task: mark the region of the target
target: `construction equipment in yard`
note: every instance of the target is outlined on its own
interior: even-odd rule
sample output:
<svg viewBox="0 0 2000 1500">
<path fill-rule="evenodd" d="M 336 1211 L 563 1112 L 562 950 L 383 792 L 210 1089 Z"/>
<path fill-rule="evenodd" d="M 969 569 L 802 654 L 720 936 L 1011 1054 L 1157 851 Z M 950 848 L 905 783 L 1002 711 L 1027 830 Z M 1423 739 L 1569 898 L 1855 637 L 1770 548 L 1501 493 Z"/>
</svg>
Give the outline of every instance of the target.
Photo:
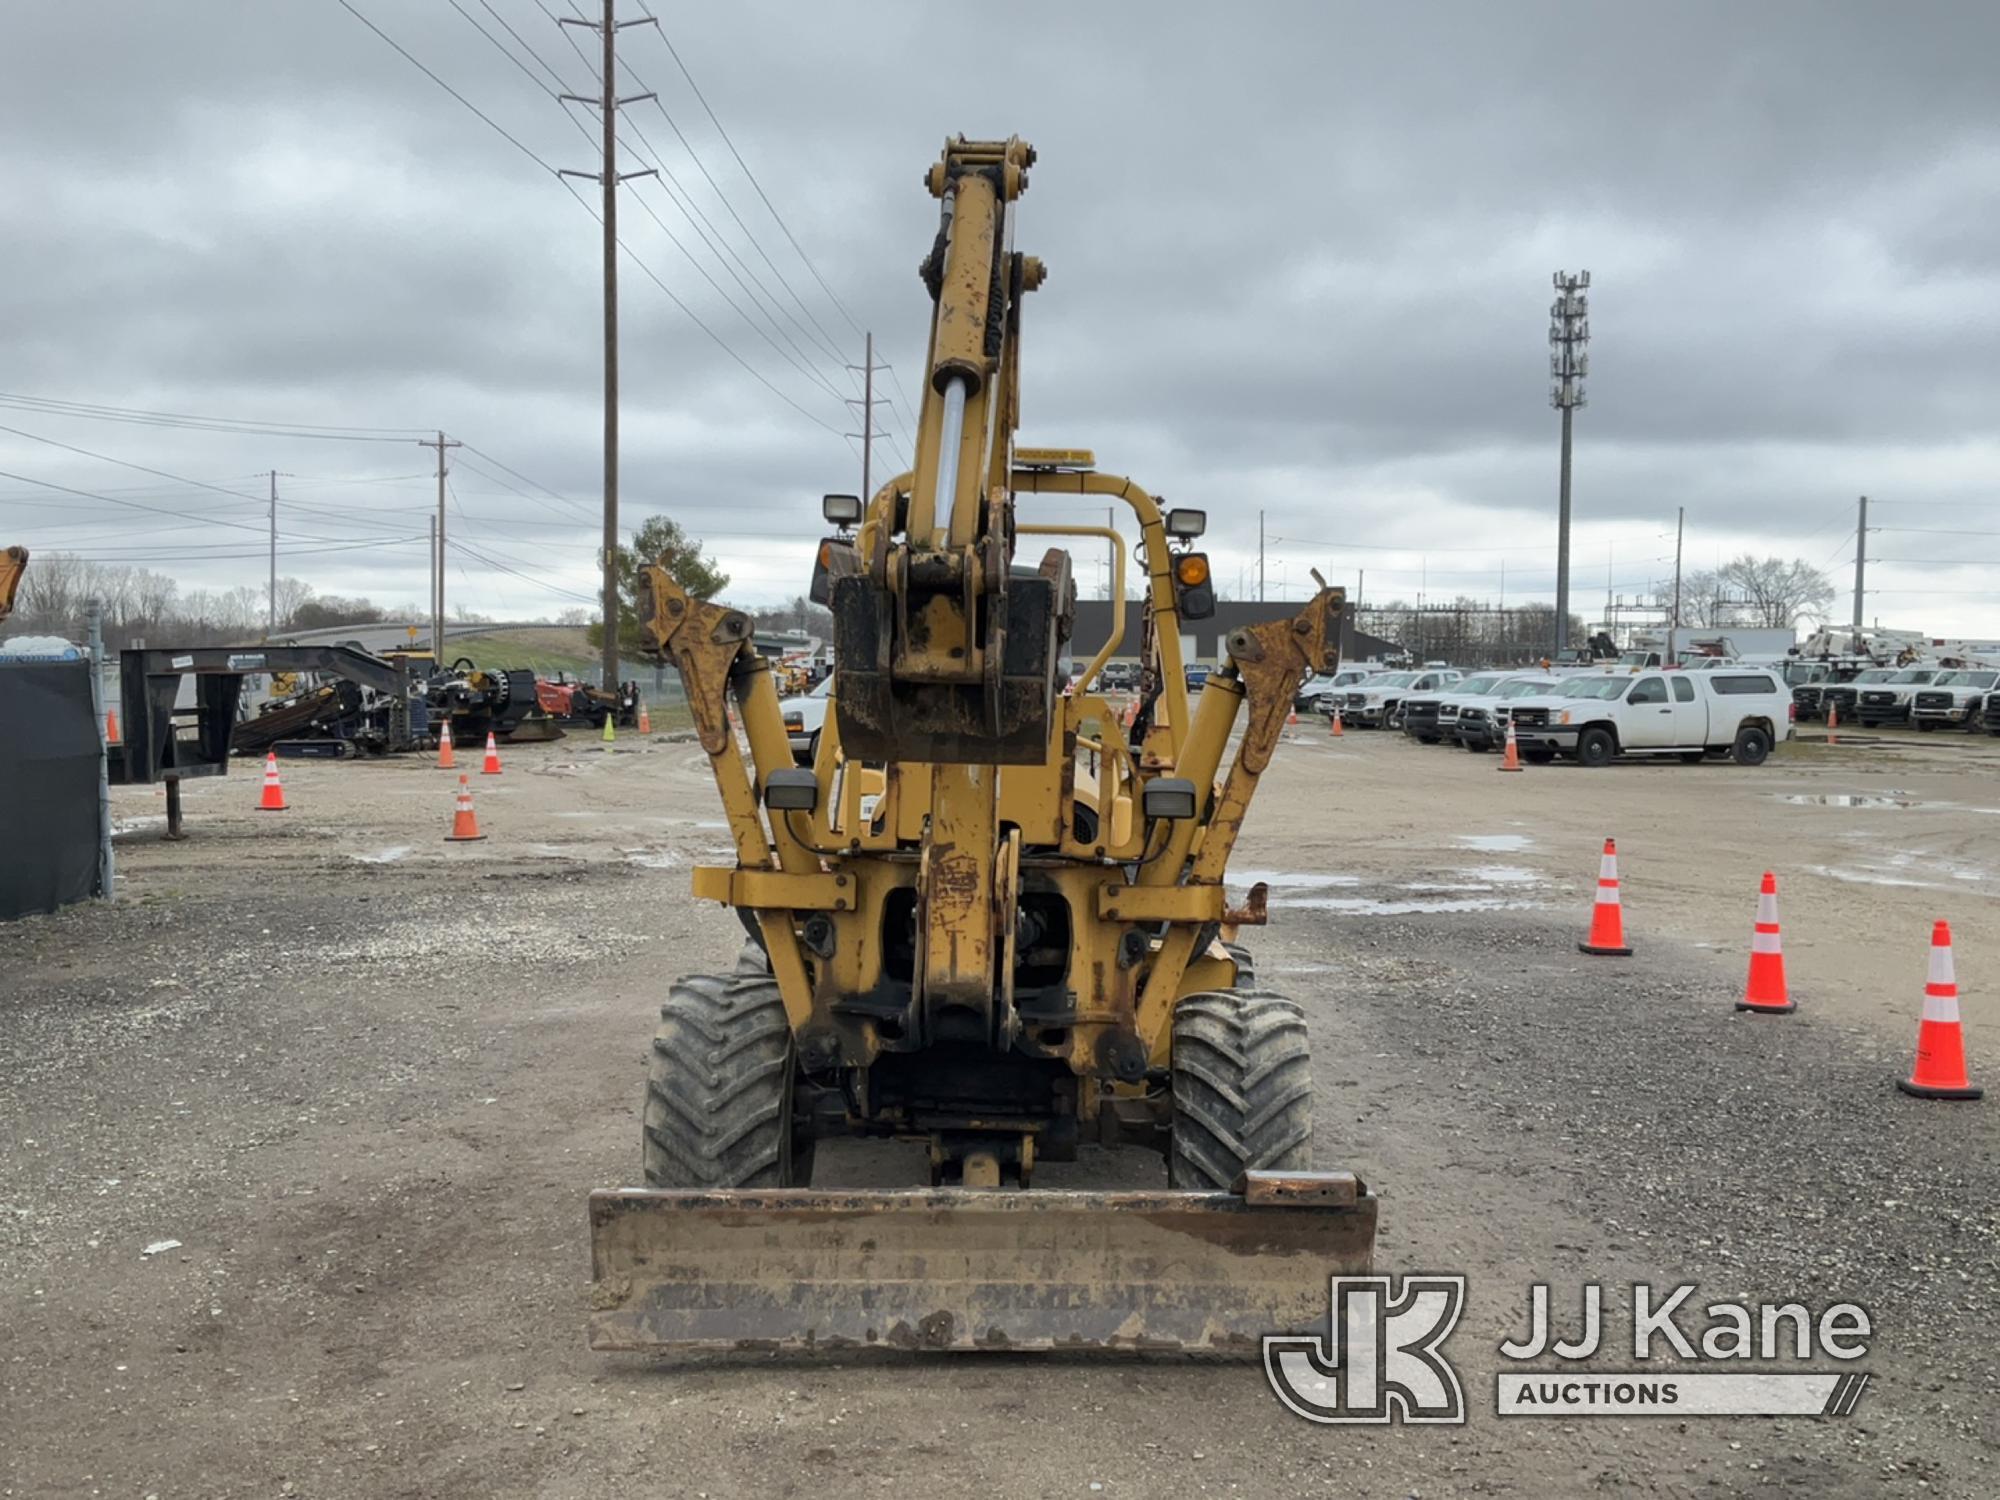
<svg viewBox="0 0 2000 1500">
<path fill-rule="evenodd" d="M 426 694 L 431 718 L 450 721 L 456 744 L 476 747 L 489 732 L 514 743 L 560 739 L 563 731 L 539 705 L 535 674 L 528 668 L 502 669 L 480 668 L 469 658 L 461 657 L 428 682 Z"/>
<path fill-rule="evenodd" d="M 620 682 L 614 692 L 570 677 L 560 672 L 553 678 L 538 677 L 535 684 L 538 706 L 551 719 L 561 722 L 575 722 L 591 728 L 599 727 L 607 716 L 614 717 L 619 725 L 637 728 L 641 706 L 637 682 Z"/>
<path fill-rule="evenodd" d="M 1336 665 L 1343 594 L 1325 586 L 1294 617 L 1237 629 L 1191 713 L 1180 628 L 1215 611 L 1200 511 L 1166 509 L 1131 480 L 1097 472 L 1089 452 L 1014 448 L 1021 303 L 1045 269 L 1011 247 L 1013 211 L 1034 156 L 1025 142 L 952 139 L 928 177 L 942 225 L 921 274 L 935 304 L 914 467 L 868 498 L 828 495 L 812 595 L 835 615 L 834 703 L 810 769 L 794 768 L 773 674 L 745 613 L 691 597 L 658 565 L 645 570 L 640 609 L 653 645 L 676 665 L 727 815 L 736 864 L 694 872 L 694 894 L 732 906 L 752 936 L 735 971 L 673 984 L 654 1041 L 641 1140 L 646 1188 L 593 1193 L 594 1347 L 1183 1348 L 1255 1353 L 1260 1335 L 1325 1326 L 1329 1277 L 1370 1269 L 1377 1200 L 1351 1173 L 1308 1171 L 1312 1082 L 1302 1009 L 1254 984 L 1235 927 L 1264 921 L 1264 888 L 1232 910 L 1223 880 L 1245 813 L 1304 679 Z M 1076 599 L 1066 551 L 1016 565 L 1018 539 L 1062 535 L 1113 548 L 1113 631 L 1071 690 L 1061 672 Z M 931 1186 L 897 1191 L 811 1190 L 815 1142 L 837 1136 L 918 1138 L 928 1143 Z M 1142 536 L 1141 696 L 1129 730 L 1093 685 L 1124 633 L 1124 538 L 1097 520 L 1106 504 L 1127 506 Z M 1150 1145 L 1167 1156 L 1167 1189 L 1081 1192 L 1030 1186 L 1039 1162 L 1073 1160 L 1084 1143 Z M 1072 496 L 1092 519 L 1030 522 L 1016 513 L 1028 496 Z"/>
</svg>

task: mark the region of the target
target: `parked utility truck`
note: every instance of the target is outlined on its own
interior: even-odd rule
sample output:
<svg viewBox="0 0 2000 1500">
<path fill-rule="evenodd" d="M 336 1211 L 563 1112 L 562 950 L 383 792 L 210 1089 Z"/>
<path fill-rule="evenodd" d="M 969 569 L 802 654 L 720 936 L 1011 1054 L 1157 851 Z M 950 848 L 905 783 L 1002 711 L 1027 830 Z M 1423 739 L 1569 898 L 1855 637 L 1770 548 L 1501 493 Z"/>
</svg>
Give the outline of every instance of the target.
<svg viewBox="0 0 2000 1500">
<path fill-rule="evenodd" d="M 1778 673 L 1767 668 L 1693 673 L 1677 670 L 1572 678 L 1555 694 L 1520 699 L 1511 705 L 1511 721 L 1521 751 L 1562 754 L 1588 767 L 1602 767 L 1621 755 L 1676 755 L 1692 764 L 1707 756 L 1729 755 L 1746 767 L 1762 764 L 1775 744 L 1792 734 L 1793 708 L 1790 691 Z"/>
</svg>

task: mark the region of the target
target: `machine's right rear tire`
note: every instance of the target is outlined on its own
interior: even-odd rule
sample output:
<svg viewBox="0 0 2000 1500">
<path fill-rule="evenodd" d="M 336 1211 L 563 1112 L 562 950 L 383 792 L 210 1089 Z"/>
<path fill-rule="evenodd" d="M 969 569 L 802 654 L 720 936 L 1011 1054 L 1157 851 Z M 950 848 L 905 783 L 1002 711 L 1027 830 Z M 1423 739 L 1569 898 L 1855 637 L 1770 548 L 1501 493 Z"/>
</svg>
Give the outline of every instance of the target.
<svg viewBox="0 0 2000 1500">
<path fill-rule="evenodd" d="M 765 972 L 729 976 L 694 976 L 674 983 L 663 1006 L 651 1054 L 643 1129 L 643 1164 L 646 1183 L 655 1188 L 708 1190 L 802 1185 L 810 1176 L 810 1154 L 793 1148 L 792 1085 L 796 1067 L 792 1033 L 777 983 Z"/>
<path fill-rule="evenodd" d="M 1171 1067 L 1172 1121 L 1168 1163 L 1169 1185 L 1180 1189 L 1226 1191 L 1244 1169 L 1302 1170 L 1310 1165 L 1311 1097 L 1309 1046 L 1303 1013 L 1293 1001 L 1267 991 L 1202 992 L 1182 998 L 1174 1011 Z"/>
</svg>

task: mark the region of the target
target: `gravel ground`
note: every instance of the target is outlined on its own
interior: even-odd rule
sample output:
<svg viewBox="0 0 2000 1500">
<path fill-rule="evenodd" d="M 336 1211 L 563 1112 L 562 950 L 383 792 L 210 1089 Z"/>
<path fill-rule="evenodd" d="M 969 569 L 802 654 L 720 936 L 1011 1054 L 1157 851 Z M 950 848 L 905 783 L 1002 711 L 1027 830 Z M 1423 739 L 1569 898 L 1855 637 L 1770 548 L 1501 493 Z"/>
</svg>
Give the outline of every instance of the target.
<svg viewBox="0 0 2000 1500">
<path fill-rule="evenodd" d="M 2000 1362 L 1992 1346 L 2000 1198 L 1993 1105 L 1920 1105 L 1888 1086 L 1908 1066 L 1931 918 L 1953 921 L 1975 1079 L 2000 1065 L 1991 1001 L 2000 949 L 1994 742 L 1883 737 L 1876 745 L 1794 746 L 1763 770 L 1671 765 L 1494 777 L 1491 760 L 1362 733 L 1331 744 L 1313 727 L 1280 755 L 1244 838 L 1242 872 L 1273 879 L 1273 925 L 1252 937 L 1263 981 L 1302 1000 L 1314 1030 L 1319 1164 L 1353 1166 L 1384 1195 L 1380 1269 L 1466 1273 L 1472 1302 L 1450 1345 L 1472 1408 L 1465 1428 L 1319 1428 L 1286 1415 L 1253 1368 L 1187 1361 L 947 1358 L 634 1360 L 585 1350 L 585 1191 L 636 1176 L 638 1102 L 652 1007 L 672 974 L 729 967 L 736 927 L 687 895 L 687 866 L 718 855 L 723 834 L 700 754 L 666 739 L 516 748 L 503 778 L 473 778 L 487 843 L 445 846 L 453 779 L 416 762 L 286 766 L 291 813 L 256 816 L 254 776 L 189 786 L 189 841 L 160 841 L 156 793 L 119 791 L 121 901 L 10 926 L 0 1028 L 0 1494 L 42 1497 L 1161 1494 L 1991 1494 Z M 1491 1380 L 1536 1279 L 1571 1319 L 1581 1283 L 1700 1283 L 1702 1298 L 1862 1302 L 1874 1318 L 1868 1397 L 1849 1419 L 1499 1420 Z M 1757 874 L 1780 871 L 1796 1016 L 1735 1015 Z M 1619 836 L 1633 960 L 1577 955 L 1603 834 Z M 891 1185 L 917 1180 L 913 1150 L 823 1150 L 822 1181 Z M 1053 1185 L 1163 1182 L 1157 1160 L 1097 1155 L 1044 1176 Z"/>
</svg>

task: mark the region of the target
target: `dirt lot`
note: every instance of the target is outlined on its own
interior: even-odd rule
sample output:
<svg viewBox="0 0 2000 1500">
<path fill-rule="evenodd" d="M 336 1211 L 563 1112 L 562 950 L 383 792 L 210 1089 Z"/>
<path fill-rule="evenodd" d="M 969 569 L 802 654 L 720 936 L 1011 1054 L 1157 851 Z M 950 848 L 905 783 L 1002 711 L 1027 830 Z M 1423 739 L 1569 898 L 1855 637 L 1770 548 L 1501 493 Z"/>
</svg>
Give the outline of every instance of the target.
<svg viewBox="0 0 2000 1500">
<path fill-rule="evenodd" d="M 2000 742 L 1882 737 L 1872 745 L 1793 745 L 1766 767 L 1651 765 L 1496 776 L 1493 759 L 1312 726 L 1281 754 L 1250 822 L 1240 866 L 1273 882 L 1273 925 L 1252 937 L 1264 980 L 1304 1001 L 1314 1027 L 1319 1164 L 1353 1166 L 1384 1195 L 1379 1269 L 1466 1273 L 1472 1305 L 1451 1343 L 1472 1408 L 1465 1428 L 1317 1428 L 1285 1414 L 1253 1367 L 1174 1361 L 911 1357 L 804 1362 L 759 1356 L 657 1363 L 585 1350 L 585 1191 L 637 1176 L 637 1112 L 652 1006 L 672 974 L 729 965 L 737 928 L 687 895 L 688 864 L 722 852 L 715 800 L 693 746 L 659 740 L 517 748 L 500 780 L 474 778 L 487 843 L 445 846 L 452 778 L 414 761 L 285 767 L 292 812 L 255 815 L 255 774 L 189 786 L 190 840 L 168 845 L 153 791 L 119 792 L 121 900 L 7 928 L 0 1026 L 0 1491 L 9 1496 L 224 1497 L 1348 1494 L 1992 1494 L 1996 1452 L 2000 1104 L 1924 1105 L 1889 1087 L 1910 1062 L 1931 919 L 1953 922 L 1975 1079 L 2000 1088 Z M 1619 1289 L 1640 1278 L 1742 1300 L 1861 1301 L 1875 1318 L 1868 1396 L 1848 1419 L 1501 1420 L 1492 1413 L 1496 1342 L 1520 1330 L 1527 1284 L 1547 1279 L 1567 1320 L 1586 1279 Z M 1758 878 L 1778 870 L 1796 1016 L 1735 1015 Z M 1619 837 L 1632 960 L 1579 957 L 1601 837 Z M 914 1182 L 911 1155 L 822 1151 L 822 1182 Z M 1163 1181 L 1159 1163 L 1125 1156 L 1047 1172 L 1056 1184 Z"/>
</svg>

